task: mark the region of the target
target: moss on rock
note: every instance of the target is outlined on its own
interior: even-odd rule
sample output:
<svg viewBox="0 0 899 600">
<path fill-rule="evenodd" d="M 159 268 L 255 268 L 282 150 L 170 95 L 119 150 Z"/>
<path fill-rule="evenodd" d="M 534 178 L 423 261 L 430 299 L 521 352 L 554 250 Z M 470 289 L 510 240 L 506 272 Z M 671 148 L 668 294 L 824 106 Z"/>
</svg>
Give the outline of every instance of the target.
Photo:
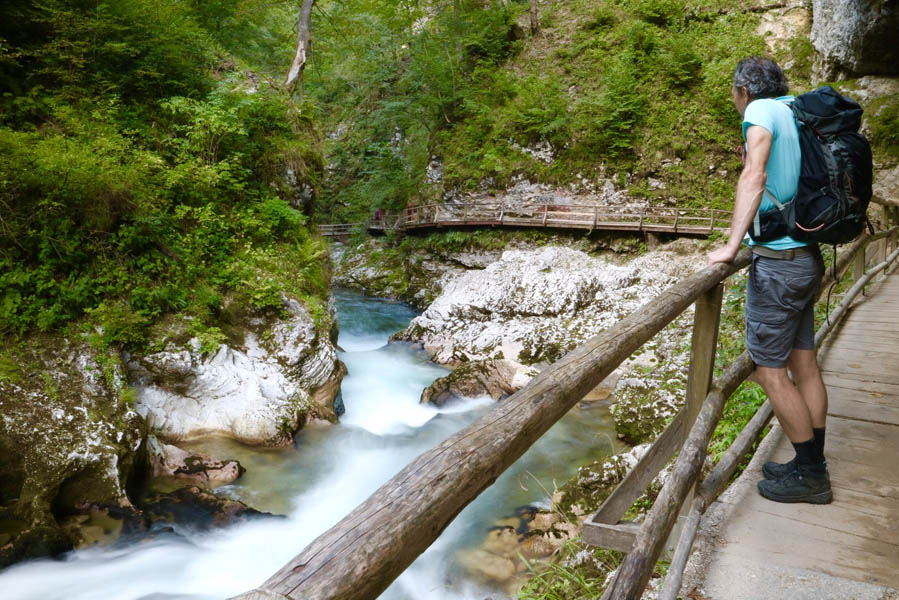
<svg viewBox="0 0 899 600">
<path fill-rule="evenodd" d="M 86 344 L 58 337 L 43 336 L 17 345 L 7 339 L 7 356 L 13 355 L 25 375 L 15 382 L 7 378 L 0 379 L 0 500 L 0 567 L 28 557 L 59 553 L 72 546 L 74 540 L 60 525 L 61 521 L 88 506 L 108 507 L 127 512 L 134 511 L 126 489 L 128 481 L 140 475 L 145 465 L 145 424 L 128 402 L 117 355 L 99 353 Z"/>
</svg>

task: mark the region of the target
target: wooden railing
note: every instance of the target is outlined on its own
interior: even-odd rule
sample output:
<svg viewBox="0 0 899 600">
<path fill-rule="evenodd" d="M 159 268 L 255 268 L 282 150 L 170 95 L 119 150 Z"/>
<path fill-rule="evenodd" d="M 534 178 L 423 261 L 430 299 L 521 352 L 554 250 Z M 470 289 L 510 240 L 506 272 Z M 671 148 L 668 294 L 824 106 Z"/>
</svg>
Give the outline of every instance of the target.
<svg viewBox="0 0 899 600">
<path fill-rule="evenodd" d="M 358 227 L 358 224 L 347 223 L 343 224 L 321 224 L 317 226 L 320 234 L 327 237 L 346 236 L 350 235 L 354 228 Z"/>
<path fill-rule="evenodd" d="M 745 352 L 719 377 L 712 381 L 723 280 L 750 263 L 749 250 L 743 250 L 732 264 L 715 264 L 679 282 L 618 323 L 595 336 L 537 375 L 526 387 L 490 409 L 484 416 L 411 462 L 346 517 L 314 541 L 257 589 L 237 597 L 241 600 L 279 599 L 364 600 L 375 598 L 435 540 L 455 516 L 590 391 L 639 348 L 696 302 L 691 361 L 686 405 L 643 458 L 585 526 L 583 540 L 628 552 L 604 599 L 639 599 L 688 495 L 694 490 L 687 517 L 663 590 L 664 598 L 674 599 L 702 510 L 720 494 L 771 416 L 770 406 L 764 405 L 707 477 L 698 481 L 709 441 L 722 413 L 725 401 L 754 368 Z M 836 271 L 844 272 L 873 241 L 894 247 L 891 254 L 865 274 L 856 272 L 858 280 L 818 337 L 819 343 L 867 282 L 899 256 L 895 249 L 898 227 L 873 235 L 865 235 L 840 256 Z M 676 451 L 678 455 L 673 470 L 641 525 L 617 523 L 623 514 Z"/>
<path fill-rule="evenodd" d="M 403 229 L 445 226 L 501 226 L 571 228 L 575 229 L 681 233 L 688 234 L 708 234 L 716 230 L 723 230 L 729 228 L 731 213 L 720 209 L 643 206 L 621 206 L 594 204 L 554 204 L 512 205 L 505 203 L 480 202 L 457 204 L 433 204 L 406 208 L 400 218 L 398 226 Z"/>
</svg>

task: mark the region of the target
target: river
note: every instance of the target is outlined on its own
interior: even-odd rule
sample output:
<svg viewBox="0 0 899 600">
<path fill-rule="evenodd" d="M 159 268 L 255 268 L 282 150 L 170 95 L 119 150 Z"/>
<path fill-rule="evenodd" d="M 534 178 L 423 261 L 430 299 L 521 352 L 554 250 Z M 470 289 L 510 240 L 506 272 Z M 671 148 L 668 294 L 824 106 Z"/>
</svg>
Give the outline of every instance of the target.
<svg viewBox="0 0 899 600">
<path fill-rule="evenodd" d="M 340 325 L 340 357 L 349 369 L 341 389 L 346 411 L 337 426 L 311 426 L 301 431 L 293 448 L 263 451 L 218 438 L 184 445 L 188 449 L 239 460 L 248 471 L 235 483 L 215 490 L 217 494 L 239 499 L 260 510 L 288 515 L 287 519 L 257 520 L 209 533 L 177 526 L 177 535 L 161 536 L 150 541 L 76 550 L 56 560 L 34 560 L 0 571 L 0 589 L 6 600 L 219 600 L 256 587 L 316 537 L 348 513 L 413 458 L 481 416 L 492 402 L 489 398 L 473 399 L 441 409 L 418 404 L 422 389 L 449 371 L 428 361 L 427 356 L 407 344 L 386 344 L 389 335 L 407 326 L 416 313 L 407 306 L 341 290 L 335 291 Z M 504 596 L 475 582 L 454 560 L 455 552 L 480 544 L 489 528 L 499 519 L 514 514 L 521 506 L 548 506 L 550 492 L 569 478 L 580 464 L 610 455 L 617 447 L 607 408 L 597 404 L 576 407 L 457 517 L 435 543 L 381 596 L 382 600 L 480 600 Z"/>
</svg>

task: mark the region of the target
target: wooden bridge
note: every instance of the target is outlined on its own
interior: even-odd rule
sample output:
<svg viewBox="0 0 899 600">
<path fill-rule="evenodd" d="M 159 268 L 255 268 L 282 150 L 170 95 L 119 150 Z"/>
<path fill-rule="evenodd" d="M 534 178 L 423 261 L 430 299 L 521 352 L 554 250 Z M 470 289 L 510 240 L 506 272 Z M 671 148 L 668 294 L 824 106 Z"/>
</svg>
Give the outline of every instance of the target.
<svg viewBox="0 0 899 600">
<path fill-rule="evenodd" d="M 436 539 L 457 514 L 529 448 L 546 431 L 625 360 L 695 302 L 694 327 L 685 405 L 643 458 L 593 516 L 584 523 L 583 541 L 627 553 L 602 600 L 639 600 L 666 545 L 675 549 L 658 598 L 675 600 L 681 592 L 683 573 L 704 512 L 717 501 L 773 416 L 767 400 L 716 465 L 703 476 L 709 441 L 730 395 L 751 373 L 754 367 L 746 352 L 713 379 L 722 293 L 722 281 L 751 262 L 747 249 L 731 264 L 717 264 L 685 278 L 618 323 L 588 341 L 540 373 L 526 387 L 491 408 L 484 416 L 411 462 L 370 497 L 255 590 L 240 595 L 239 600 L 279 599 L 368 600 L 375 598 Z M 753 500 L 734 519 L 733 543 L 766 564 L 785 561 L 845 578 L 859 578 L 893 586 L 899 585 L 896 531 L 899 483 L 895 466 L 897 421 L 899 410 L 899 351 L 895 344 L 899 280 L 891 270 L 898 259 L 899 207 L 884 206 L 881 230 L 841 250 L 836 272 L 845 273 L 854 265 L 855 282 L 815 336 L 819 347 L 836 328 L 841 332 L 826 347 L 823 364 L 832 399 L 828 450 L 836 500 L 831 506 L 777 505 Z M 676 453 L 676 459 L 659 495 L 641 523 L 620 522 L 627 510 Z M 805 598 L 783 590 L 748 597 Z M 737 600 L 728 589 L 714 600 Z M 853 303 L 871 291 L 873 295 L 856 309 Z M 787 458 L 786 449 L 777 449 L 774 458 Z"/>
<path fill-rule="evenodd" d="M 550 204 L 512 205 L 505 203 L 480 203 L 434 204 L 406 208 L 401 215 L 386 214 L 369 220 L 363 225 L 369 232 L 406 231 L 450 227 L 526 227 L 652 233 L 664 233 L 706 235 L 718 230 L 727 230 L 732 212 L 718 209 L 644 206 L 621 206 L 597 204 Z M 362 228 L 363 223 L 318 225 L 323 236 L 347 236 L 355 229 Z"/>
</svg>

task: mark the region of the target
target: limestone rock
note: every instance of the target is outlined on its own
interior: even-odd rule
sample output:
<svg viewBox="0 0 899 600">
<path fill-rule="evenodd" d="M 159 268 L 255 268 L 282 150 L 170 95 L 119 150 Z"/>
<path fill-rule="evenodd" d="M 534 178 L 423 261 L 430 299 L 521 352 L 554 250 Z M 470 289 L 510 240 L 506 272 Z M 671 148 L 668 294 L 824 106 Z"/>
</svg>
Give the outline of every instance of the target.
<svg viewBox="0 0 899 600">
<path fill-rule="evenodd" d="M 72 547 L 74 541 L 59 524 L 69 516 L 88 507 L 104 507 L 131 514 L 134 510 L 125 484 L 144 464 L 145 424 L 125 395 L 121 370 L 114 355 L 101 355 L 84 343 L 56 337 L 35 337 L 22 346 L 15 346 L 16 369 L 5 369 L 0 381 L 0 519 L 5 524 L 0 533 L 0 567 L 24 558 L 58 553 Z"/>
<path fill-rule="evenodd" d="M 496 401 L 514 393 L 526 385 L 537 371 L 513 361 L 502 359 L 467 362 L 461 365 L 448 375 L 434 381 L 432 385 L 425 389 L 421 396 L 421 403 L 442 406 L 453 399 L 489 396 Z"/>
<path fill-rule="evenodd" d="M 148 436 L 148 452 L 151 471 L 153 476 L 159 478 L 170 478 L 184 481 L 206 488 L 212 488 L 231 483 L 240 477 L 245 471 L 237 460 L 227 460 L 223 461 L 204 454 L 192 454 L 176 446 L 162 443 L 154 436 Z"/>
<path fill-rule="evenodd" d="M 823 60 L 818 69 L 821 79 L 831 79 L 840 74 L 858 75 L 887 74 L 899 74 L 899 47 L 894 38 L 899 28 L 899 3 L 870 0 L 814 0 L 811 40 Z"/>
<path fill-rule="evenodd" d="M 295 300 L 284 298 L 288 318 L 270 322 L 253 318 L 242 331 L 243 345 L 223 344 L 211 355 L 205 356 L 197 339 L 190 340 L 186 347 L 170 342 L 163 351 L 143 356 L 131 356 L 127 365 L 138 396 L 137 409 L 157 434 L 170 441 L 187 440 L 210 435 L 223 435 L 249 444 L 280 445 L 291 443 L 295 433 L 309 417 L 335 422 L 340 408 L 334 403 L 346 368 L 337 358 L 335 349 L 329 337 L 316 330 L 312 316 Z"/>
<path fill-rule="evenodd" d="M 549 246 L 530 250 L 509 250 L 485 269 L 466 272 L 447 283 L 441 295 L 395 339 L 420 343 L 438 364 L 457 365 L 472 361 L 503 358 L 526 364 L 548 364 L 633 311 L 681 277 L 703 266 L 701 261 L 670 246 L 642 255 L 624 266 L 566 247 Z"/>
</svg>

